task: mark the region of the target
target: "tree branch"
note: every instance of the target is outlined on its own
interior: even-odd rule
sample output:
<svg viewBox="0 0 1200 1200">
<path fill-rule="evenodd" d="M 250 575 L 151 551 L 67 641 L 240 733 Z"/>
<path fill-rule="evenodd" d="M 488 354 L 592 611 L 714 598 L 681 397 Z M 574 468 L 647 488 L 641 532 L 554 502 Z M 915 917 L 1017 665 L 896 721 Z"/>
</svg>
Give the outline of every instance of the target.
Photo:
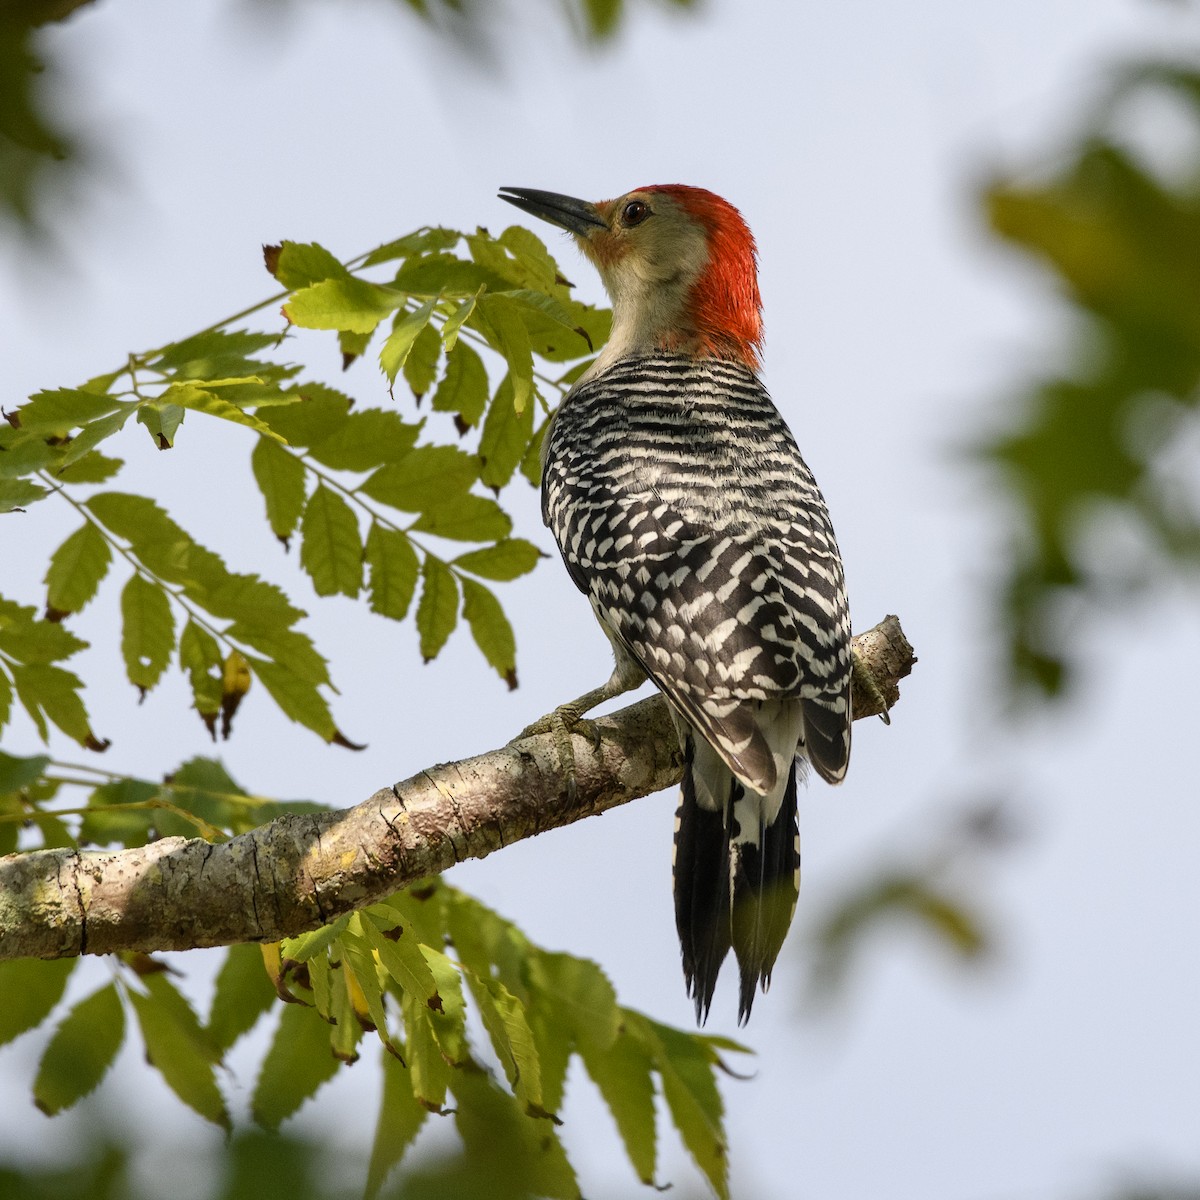
<svg viewBox="0 0 1200 1200">
<path fill-rule="evenodd" d="M 268 942 L 309 930 L 468 858 L 481 858 L 501 847 L 672 786 L 681 778 L 677 741 L 664 700 L 657 696 L 595 721 L 599 745 L 581 733 L 573 736 L 577 789 L 573 800 L 565 798 L 553 735 L 534 736 L 468 760 L 429 768 L 349 809 L 280 819 L 223 843 L 169 836 L 141 847 L 114 851 L 45 850 L 0 858 L 0 959 L 188 949 L 251 941 Z M 916 660 L 895 616 L 854 639 L 856 652 L 890 707 L 899 698 L 898 684 Z M 855 695 L 854 718 L 880 714 L 879 702 Z"/>
</svg>

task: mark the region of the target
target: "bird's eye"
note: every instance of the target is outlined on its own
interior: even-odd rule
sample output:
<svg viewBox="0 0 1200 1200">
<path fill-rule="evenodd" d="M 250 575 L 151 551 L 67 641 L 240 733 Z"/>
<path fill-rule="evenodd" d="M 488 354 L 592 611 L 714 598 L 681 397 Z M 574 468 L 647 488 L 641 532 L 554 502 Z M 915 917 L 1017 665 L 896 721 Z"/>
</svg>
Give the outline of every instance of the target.
<svg viewBox="0 0 1200 1200">
<path fill-rule="evenodd" d="M 622 211 L 622 221 L 627 226 L 635 226 L 643 222 L 651 213 L 649 206 L 643 202 L 635 200 L 626 204 Z"/>
</svg>

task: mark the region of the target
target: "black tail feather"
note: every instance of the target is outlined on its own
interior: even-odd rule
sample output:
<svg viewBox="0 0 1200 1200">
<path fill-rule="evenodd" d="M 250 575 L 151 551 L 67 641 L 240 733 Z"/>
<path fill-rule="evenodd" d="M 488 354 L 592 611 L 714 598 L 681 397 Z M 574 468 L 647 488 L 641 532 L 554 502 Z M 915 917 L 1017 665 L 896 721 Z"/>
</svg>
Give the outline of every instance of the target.
<svg viewBox="0 0 1200 1200">
<path fill-rule="evenodd" d="M 694 742 L 690 736 L 685 740 L 682 791 L 675 836 L 674 885 L 676 921 L 688 994 L 694 1000 L 698 1024 L 707 1020 L 720 968 L 731 947 L 729 819 L 729 805 L 722 811 L 705 810 L 697 803 L 693 779 Z M 740 794 L 740 784 L 733 784 Z"/>
<path fill-rule="evenodd" d="M 757 988 L 768 989 L 774 964 L 785 939 L 798 899 L 799 865 L 796 767 L 793 762 L 781 808 L 774 823 L 769 826 L 760 823 L 757 846 L 750 842 L 736 842 L 730 940 L 739 964 L 740 979 L 739 1024 L 745 1024 L 749 1017 Z"/>
</svg>

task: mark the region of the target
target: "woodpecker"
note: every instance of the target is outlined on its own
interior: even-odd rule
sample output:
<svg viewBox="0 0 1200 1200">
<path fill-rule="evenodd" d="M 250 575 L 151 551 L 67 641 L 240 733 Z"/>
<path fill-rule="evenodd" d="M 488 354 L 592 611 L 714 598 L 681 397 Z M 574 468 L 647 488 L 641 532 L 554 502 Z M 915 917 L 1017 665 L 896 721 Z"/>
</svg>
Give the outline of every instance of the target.
<svg viewBox="0 0 1200 1200">
<path fill-rule="evenodd" d="M 558 409 L 545 441 L 541 508 L 571 578 L 588 599 L 613 648 L 616 666 L 609 682 L 556 711 L 570 727 L 589 709 L 650 679 L 665 696 L 680 740 L 684 777 L 675 828 L 674 899 L 685 981 L 700 1024 L 707 1019 L 721 965 L 732 947 L 740 972 L 739 1022 L 747 1021 L 758 987 L 765 991 L 799 898 L 797 782 L 809 764 L 830 784 L 844 779 L 850 753 L 852 654 L 842 562 L 824 499 L 788 428 L 759 378 L 762 326 L 755 240 L 741 215 L 728 201 L 695 186 L 646 187 L 598 204 L 535 189 L 504 188 L 501 198 L 570 232 L 599 272 L 613 305 L 613 333 Z"/>
</svg>

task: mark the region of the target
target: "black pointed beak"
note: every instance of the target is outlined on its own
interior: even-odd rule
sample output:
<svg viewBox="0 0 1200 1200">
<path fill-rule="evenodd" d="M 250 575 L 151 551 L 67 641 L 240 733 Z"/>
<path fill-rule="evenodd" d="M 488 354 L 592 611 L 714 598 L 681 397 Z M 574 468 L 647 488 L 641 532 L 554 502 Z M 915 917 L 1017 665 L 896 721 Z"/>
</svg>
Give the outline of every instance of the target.
<svg viewBox="0 0 1200 1200">
<path fill-rule="evenodd" d="M 607 228 L 607 224 L 592 203 L 552 192 L 535 189 L 505 187 L 500 190 L 499 197 L 525 211 L 584 238 L 590 237 L 597 228 Z"/>
</svg>

